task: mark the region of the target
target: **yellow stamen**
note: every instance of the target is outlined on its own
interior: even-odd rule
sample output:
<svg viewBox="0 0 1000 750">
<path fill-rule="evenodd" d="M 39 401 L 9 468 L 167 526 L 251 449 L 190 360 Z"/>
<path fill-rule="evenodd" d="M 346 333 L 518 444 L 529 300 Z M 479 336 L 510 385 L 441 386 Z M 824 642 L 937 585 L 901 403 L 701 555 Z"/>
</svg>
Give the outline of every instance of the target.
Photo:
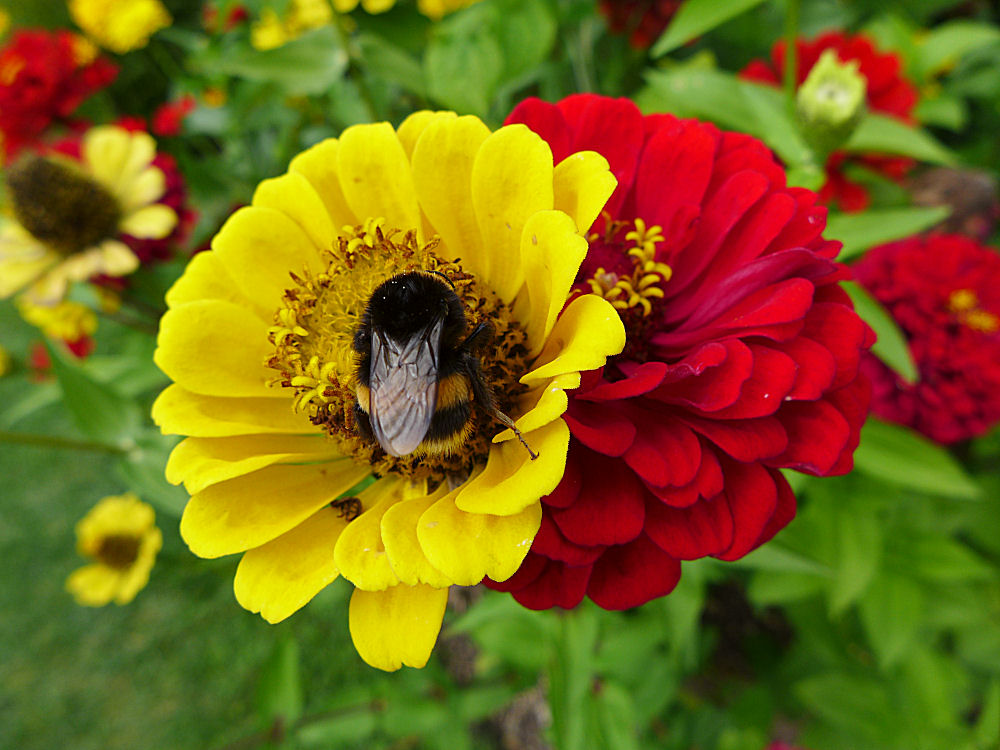
<svg viewBox="0 0 1000 750">
<path fill-rule="evenodd" d="M 634 229 L 625 235 L 625 241 L 634 244 L 626 251 L 633 264 L 633 271 L 628 277 L 621 277 L 600 267 L 588 282 L 593 292 L 610 301 L 615 308 L 621 311 L 639 307 L 642 317 L 648 317 L 652 311 L 651 298 L 664 298 L 662 286 L 672 276 L 672 270 L 667 264 L 655 261 L 656 245 L 665 239 L 660 226 L 647 227 L 643 219 L 637 218 L 634 223 Z M 612 222 L 606 216 L 606 226 L 617 232 L 624 228 L 624 222 Z"/>
</svg>

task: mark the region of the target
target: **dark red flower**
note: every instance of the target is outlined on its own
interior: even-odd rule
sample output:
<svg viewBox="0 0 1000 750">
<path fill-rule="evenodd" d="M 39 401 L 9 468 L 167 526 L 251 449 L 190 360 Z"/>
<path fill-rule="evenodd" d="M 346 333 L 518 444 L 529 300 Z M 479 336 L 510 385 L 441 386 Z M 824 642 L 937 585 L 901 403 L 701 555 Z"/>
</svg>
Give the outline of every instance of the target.
<svg viewBox="0 0 1000 750">
<path fill-rule="evenodd" d="M 158 136 L 175 136 L 180 134 L 184 119 L 196 107 L 196 98 L 190 94 L 185 94 L 179 98 L 165 103 L 158 107 L 153 116 L 151 122 L 152 132 Z"/>
<path fill-rule="evenodd" d="M 143 265 L 168 260 L 184 247 L 197 220 L 197 212 L 189 205 L 186 184 L 173 156 L 161 151 L 156 154 L 151 164 L 163 172 L 166 185 L 164 194 L 157 202 L 172 208 L 177 215 L 178 221 L 173 231 L 163 239 L 142 239 L 123 234 L 121 238 L 137 256 Z M 75 159 L 79 159 L 83 134 L 76 134 L 62 139 L 53 144 L 52 150 Z M 134 132 L 147 130 L 144 120 L 139 117 L 121 117 L 115 124 L 127 130 Z M 125 277 L 99 279 L 107 285 L 121 288 L 126 282 Z"/>
<path fill-rule="evenodd" d="M 27 145 L 37 143 L 43 132 L 54 122 L 65 123 L 81 102 L 95 92 L 109 85 L 117 75 L 117 67 L 99 55 L 91 43 L 71 32 L 26 29 L 15 32 L 0 52 L 0 156 L 12 157 Z"/>
<path fill-rule="evenodd" d="M 602 0 L 599 4 L 600 9 L 607 19 L 609 30 L 616 34 L 628 34 L 630 45 L 637 49 L 645 49 L 658 39 L 682 4 L 684 0 Z"/>
<path fill-rule="evenodd" d="M 862 367 L 869 373 L 873 384 L 873 414 L 890 421 L 910 426 L 936 441 L 946 444 L 980 435 L 1000 423 L 1000 255 L 993 249 L 960 235 L 934 235 L 911 238 L 872 249 L 855 267 L 856 278 L 888 309 L 906 336 L 919 374 L 917 382 L 909 385 L 873 355 L 866 355 Z"/>
<path fill-rule="evenodd" d="M 801 84 L 825 50 L 834 49 L 841 61 L 857 60 L 859 66 L 858 70 L 867 81 L 867 105 L 872 111 L 893 117 L 910 124 L 914 123 L 913 113 L 918 97 L 915 87 L 903 77 L 901 60 L 897 54 L 878 52 L 872 40 L 863 35 L 848 35 L 841 32 L 828 32 L 811 41 L 798 40 L 797 45 L 797 84 Z M 899 182 L 913 166 L 913 161 L 905 158 L 878 155 L 848 156 L 842 152 L 833 152 L 826 165 L 827 181 L 820 190 L 820 200 L 848 212 L 862 210 L 868 206 L 869 197 L 866 189 L 844 176 L 843 168 L 846 161 L 857 160 L 868 168 Z M 779 85 L 784 74 L 786 46 L 783 40 L 773 46 L 770 62 L 754 60 L 739 74 L 744 78 L 770 84 Z"/>
<path fill-rule="evenodd" d="M 246 7 L 239 3 L 230 5 L 224 20 L 220 19 L 218 4 L 214 2 L 207 2 L 202 9 L 202 23 L 205 29 L 211 33 L 227 32 L 232 30 L 249 19 L 250 15 Z"/>
<path fill-rule="evenodd" d="M 680 561 L 710 556 L 734 561 L 769 539 L 795 516 L 795 497 L 778 469 L 791 468 L 821 476 L 849 472 L 869 398 L 869 383 L 857 373 L 860 354 L 874 339 L 837 283 L 849 274 L 834 259 L 840 243 L 822 239 L 826 213 L 809 190 L 786 187 L 784 173 L 764 144 L 748 135 L 722 132 L 709 124 L 661 115 L 643 116 L 630 100 L 578 94 L 553 105 L 531 98 L 517 107 L 507 121 L 525 123 L 549 142 L 556 162 L 579 150 L 595 150 L 607 158 L 620 184 L 592 229 L 590 250 L 577 279 L 578 291 L 599 291 L 619 309 L 629 336 L 625 351 L 600 371 L 587 373 L 564 415 L 572 433 L 565 477 L 555 492 L 544 498 L 542 526 L 521 569 L 506 583 L 487 582 L 531 608 L 574 607 L 585 595 L 607 609 L 631 608 L 672 590 L 680 576 Z"/>
</svg>

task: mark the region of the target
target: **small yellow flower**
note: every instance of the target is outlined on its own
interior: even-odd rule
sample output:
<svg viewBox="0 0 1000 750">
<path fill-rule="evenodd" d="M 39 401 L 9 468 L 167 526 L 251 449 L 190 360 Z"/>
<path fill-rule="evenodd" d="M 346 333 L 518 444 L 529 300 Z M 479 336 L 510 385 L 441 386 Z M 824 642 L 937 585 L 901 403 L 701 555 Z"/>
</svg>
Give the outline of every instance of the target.
<svg viewBox="0 0 1000 750">
<path fill-rule="evenodd" d="M 66 581 L 66 587 L 79 604 L 86 606 L 104 606 L 112 601 L 120 605 L 128 604 L 147 583 L 157 554 L 162 544 L 162 534 L 155 524 L 154 510 L 131 492 L 120 496 L 105 497 L 76 525 L 77 547 L 79 554 L 94 561 L 73 572 Z"/>
<path fill-rule="evenodd" d="M 55 305 L 48 306 L 35 304 L 25 297 L 19 297 L 16 301 L 19 312 L 24 320 L 38 328 L 49 338 L 64 341 L 76 341 L 85 336 L 92 336 L 97 330 L 97 317 L 91 309 L 84 305 L 74 301 L 64 300 Z"/>
<path fill-rule="evenodd" d="M 333 12 L 328 0 L 291 0 L 286 16 L 283 20 L 270 8 L 264 10 L 259 20 L 253 24 L 251 31 L 251 43 L 257 50 L 265 50 L 279 47 L 297 38 L 307 31 L 329 24 L 333 19 Z"/>
<path fill-rule="evenodd" d="M 155 32 L 170 25 L 173 19 L 160 0 L 68 0 L 68 9 L 73 20 L 84 32 L 101 46 L 119 54 L 144 47 Z"/>
<path fill-rule="evenodd" d="M 384 12 L 388 10 L 394 6 L 396 0 L 360 0 L 360 4 L 365 11 L 372 14 L 376 14 Z M 347 13 L 352 11 L 359 5 L 359 0 L 333 0 L 335 10 L 339 13 Z"/>
<path fill-rule="evenodd" d="M 31 303 L 53 305 L 64 296 L 70 282 L 85 280 L 95 275 L 122 276 L 135 271 L 139 261 L 119 235 L 126 234 L 139 238 L 163 238 L 173 230 L 178 218 L 172 209 L 156 202 L 165 193 L 165 175 L 151 163 L 156 153 L 155 141 L 145 132 L 132 133 L 115 126 L 98 126 L 84 134 L 80 162 L 66 158 L 31 156 L 13 164 L 5 173 L 12 217 L 0 217 L 0 299 L 27 288 Z"/>
<path fill-rule="evenodd" d="M 417 0 L 417 6 L 419 11 L 426 16 L 434 20 L 438 20 L 445 15 L 478 2 L 478 0 Z"/>
<path fill-rule="evenodd" d="M 386 670 L 425 665 L 440 629 L 449 587 L 510 578 L 525 557 L 541 522 L 540 498 L 556 488 L 564 472 L 568 440 L 566 391 L 625 345 L 621 318 L 607 301 L 591 294 L 566 300 L 588 246 L 584 236 L 616 185 L 604 158 L 592 152 L 575 153 L 555 165 L 549 145 L 521 124 L 491 132 L 478 118 L 419 111 L 395 130 L 387 123 L 355 126 L 297 156 L 287 174 L 260 184 L 250 206 L 235 212 L 212 242 L 212 251 L 196 255 L 167 296 L 168 311 L 162 319 L 155 362 L 175 382 L 157 398 L 152 415 L 164 433 L 188 436 L 171 454 L 166 476 L 192 493 L 181 522 L 181 534 L 193 552 L 203 557 L 243 554 L 233 586 L 239 603 L 272 623 L 286 619 L 341 574 L 355 585 L 348 621 L 356 648 L 367 663 Z M 477 352 L 482 376 L 537 457 L 479 408 L 473 408 L 471 427 L 442 450 L 423 444 L 412 454 L 393 458 L 359 431 L 355 406 L 362 397 L 353 342 L 367 302 L 380 283 L 416 270 L 450 279 L 468 317 L 470 331 L 481 323 L 493 330 L 492 341 Z M 455 404 L 462 381 L 442 382 L 436 392 L 441 404 Z M 370 477 L 376 480 L 353 498 L 340 497 Z"/>
</svg>

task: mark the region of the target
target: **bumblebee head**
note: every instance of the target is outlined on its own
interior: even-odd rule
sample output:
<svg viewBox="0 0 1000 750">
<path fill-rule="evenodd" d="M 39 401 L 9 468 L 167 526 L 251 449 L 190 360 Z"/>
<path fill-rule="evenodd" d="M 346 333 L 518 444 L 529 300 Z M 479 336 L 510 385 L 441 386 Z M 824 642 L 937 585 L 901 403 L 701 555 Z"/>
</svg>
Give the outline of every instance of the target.
<svg viewBox="0 0 1000 750">
<path fill-rule="evenodd" d="M 460 300 L 446 276 L 418 271 L 411 271 L 391 277 L 376 288 L 370 299 L 368 308 L 371 324 L 397 341 L 403 340 L 425 330 L 439 320 L 444 320 L 446 330 L 456 328 L 462 330 L 465 326 L 464 311 Z"/>
</svg>

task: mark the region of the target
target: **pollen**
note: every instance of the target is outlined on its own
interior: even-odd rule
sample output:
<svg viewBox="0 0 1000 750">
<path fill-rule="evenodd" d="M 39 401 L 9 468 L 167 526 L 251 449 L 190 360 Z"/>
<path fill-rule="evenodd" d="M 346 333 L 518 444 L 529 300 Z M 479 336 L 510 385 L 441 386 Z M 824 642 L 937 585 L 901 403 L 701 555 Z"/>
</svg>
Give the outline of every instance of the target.
<svg viewBox="0 0 1000 750">
<path fill-rule="evenodd" d="M 483 376 L 501 402 L 501 409 L 522 391 L 517 379 L 526 371 L 527 351 L 524 330 L 515 322 L 512 312 L 496 295 L 463 269 L 459 259 L 447 260 L 438 255 L 439 239 L 420 244 L 415 232 L 389 228 L 383 219 L 370 219 L 359 225 L 343 227 L 333 246 L 323 254 L 320 272 L 304 269 L 293 274 L 267 335 L 275 350 L 266 363 L 275 373 L 268 386 L 289 390 L 292 410 L 306 415 L 312 423 L 337 442 L 343 453 L 371 466 L 376 474 L 396 473 L 414 481 L 427 480 L 433 484 L 468 475 L 474 465 L 485 462 L 494 433 L 487 417 L 480 417 L 475 429 L 442 453 L 417 452 L 398 458 L 386 455 L 379 445 L 362 438 L 355 417 L 358 360 L 352 341 L 372 293 L 384 281 L 397 274 L 418 270 L 443 274 L 452 282 L 466 312 L 469 329 L 485 321 L 493 331 L 493 341 L 479 353 Z M 441 396 L 446 400 L 455 395 L 447 387 Z"/>
<path fill-rule="evenodd" d="M 61 160 L 32 156 L 15 164 L 7 171 L 6 182 L 14 214 L 19 223 L 38 240 L 63 256 L 69 256 L 117 235 L 123 208 L 111 193 L 70 164 Z"/>
</svg>

